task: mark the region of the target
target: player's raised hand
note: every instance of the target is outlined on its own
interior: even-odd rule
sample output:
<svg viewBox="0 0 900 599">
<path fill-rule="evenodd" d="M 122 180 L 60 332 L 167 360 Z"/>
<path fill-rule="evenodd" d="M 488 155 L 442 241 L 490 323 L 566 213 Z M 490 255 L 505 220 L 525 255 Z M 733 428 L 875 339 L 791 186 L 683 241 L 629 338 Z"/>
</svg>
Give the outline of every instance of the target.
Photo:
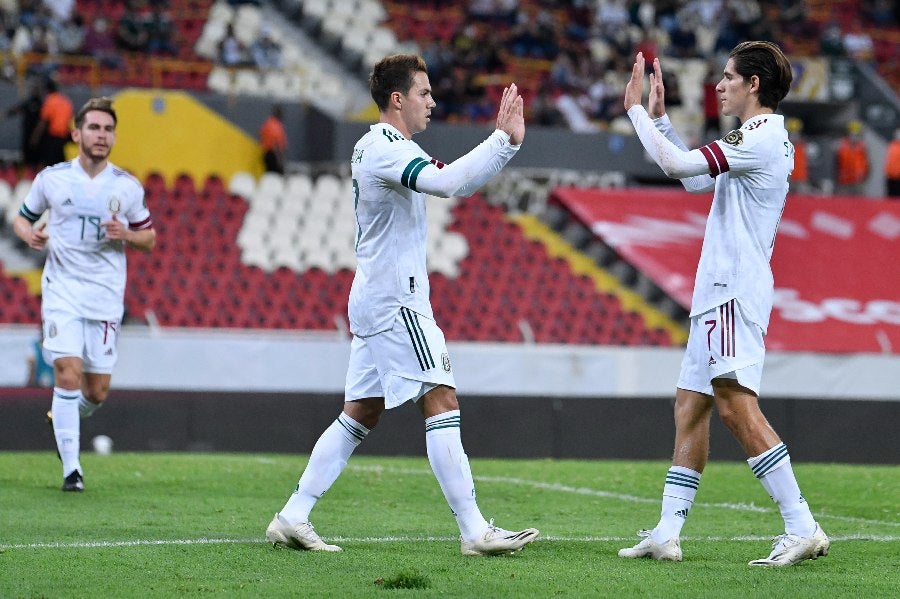
<svg viewBox="0 0 900 599">
<path fill-rule="evenodd" d="M 658 56 L 653 62 L 653 71 L 649 75 L 650 84 L 648 114 L 654 119 L 662 117 L 665 113 L 665 108 L 664 87 L 661 68 Z"/>
<path fill-rule="evenodd" d="M 512 83 L 509 87 L 505 88 L 501 100 L 497 118 L 496 128 L 505 132 L 510 135 L 510 143 L 514 145 L 520 145 L 524 139 L 525 129 L 523 99 L 518 93 L 516 84 Z"/>
<path fill-rule="evenodd" d="M 645 61 L 642 52 L 639 52 L 634 63 L 631 77 L 626 86 L 624 101 L 624 106 L 626 111 L 635 105 L 641 105 L 643 90 L 643 81 L 645 66 Z"/>
</svg>

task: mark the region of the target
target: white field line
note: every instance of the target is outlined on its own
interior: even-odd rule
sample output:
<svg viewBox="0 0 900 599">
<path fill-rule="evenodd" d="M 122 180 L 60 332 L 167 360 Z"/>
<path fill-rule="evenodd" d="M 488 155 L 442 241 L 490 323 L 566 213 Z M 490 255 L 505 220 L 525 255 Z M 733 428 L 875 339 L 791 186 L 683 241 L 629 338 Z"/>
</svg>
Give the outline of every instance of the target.
<svg viewBox="0 0 900 599">
<path fill-rule="evenodd" d="M 633 503 L 643 503 L 660 504 L 661 498 L 649 498 L 583 487 L 575 487 L 558 483 L 552 483 L 509 477 L 483 476 L 474 475 L 475 481 L 480 481 L 530 487 L 536 489 L 606 498 Z M 775 512 L 774 508 L 758 506 L 744 503 L 715 503 L 695 502 L 695 506 L 750 512 L 759 512 L 764 513 Z M 359 471 L 384 472 L 411 475 L 419 475 L 434 476 L 431 470 L 421 469 L 387 468 L 380 466 L 361 466 L 349 465 L 348 469 Z M 900 522 L 883 521 L 821 513 L 816 513 L 817 518 L 881 526 L 900 527 Z"/>
<path fill-rule="evenodd" d="M 234 538 L 198 538 L 193 539 L 109 541 L 58 543 L 0 544 L 0 551 L 14 549 L 56 549 L 188 545 L 219 544 L 247 544 L 262 543 L 264 539 Z M 475 476 L 476 481 L 490 482 L 530 487 L 537 489 L 605 498 L 634 503 L 659 503 L 659 498 L 649 498 L 588 488 L 509 477 Z M 369 543 L 457 541 L 458 537 L 412 536 L 386 536 L 382 537 L 328 537 L 331 542 Z M 348 469 L 363 472 L 378 472 L 422 476 L 433 476 L 430 469 L 387 468 L 380 466 L 361 466 L 349 465 Z M 581 536 L 542 536 L 541 540 L 573 542 L 633 542 L 632 537 Z M 833 541 L 859 541 L 892 542 L 900 541 L 900 536 L 856 533 L 849 535 L 828 537 Z M 698 502 L 694 505 L 714 508 L 755 512 L 773 512 L 774 508 L 765 508 L 751 504 L 713 503 Z M 772 540 L 769 536 L 693 537 L 682 537 L 683 541 L 731 542 L 736 541 L 761 541 Z M 819 513 L 816 518 L 885 526 L 900 526 L 899 522 L 889 522 Z"/>
<path fill-rule="evenodd" d="M 178 546 L 232 544 L 252 544 L 269 543 L 262 538 L 198 538 L 192 539 L 106 541 L 91 542 L 0 544 L 0 551 L 28 549 L 71 549 L 122 548 L 152 546 Z M 340 543 L 384 543 L 399 542 L 410 543 L 433 542 L 458 542 L 458 537 L 444 536 L 413 536 L 361 537 L 328 537 L 329 542 Z M 540 541 L 568 542 L 633 542 L 635 537 L 595 536 L 540 536 Z M 765 536 L 747 536 L 725 537 L 704 536 L 692 537 L 682 537 L 682 541 L 723 542 L 750 541 L 756 542 L 771 541 L 773 537 Z M 900 536 L 870 535 L 855 534 L 844 536 L 830 536 L 832 542 L 860 541 L 879 542 L 900 542 Z"/>
</svg>

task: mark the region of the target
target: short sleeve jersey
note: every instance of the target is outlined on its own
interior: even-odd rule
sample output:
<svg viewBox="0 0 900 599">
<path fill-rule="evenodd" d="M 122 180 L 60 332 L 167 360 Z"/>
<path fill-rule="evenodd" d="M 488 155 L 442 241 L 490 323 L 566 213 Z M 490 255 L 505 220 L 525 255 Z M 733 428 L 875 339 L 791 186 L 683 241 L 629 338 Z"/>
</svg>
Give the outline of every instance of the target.
<svg viewBox="0 0 900 599">
<path fill-rule="evenodd" d="M 110 163 L 103 171 L 92 179 L 75 159 L 45 169 L 38 174 L 20 210 L 20 214 L 34 223 L 45 210 L 50 210 L 47 230 L 49 234 L 48 255 L 43 271 L 42 286 L 43 305 L 72 312 L 84 318 L 96 320 L 119 320 L 123 314 L 126 277 L 125 243 L 118 240 L 107 240 L 101 223 L 108 221 L 114 214 L 134 231 L 152 228 L 152 220 L 144 199 L 144 189 L 135 177 Z"/>
<path fill-rule="evenodd" d="M 696 316 L 736 297 L 751 319 L 766 331 L 773 302 L 774 284 L 770 263 L 777 230 L 785 204 L 789 178 L 793 167 L 794 148 L 788 138 L 782 115 L 764 114 L 747 120 L 741 127 L 722 138 L 699 148 L 710 168 L 710 175 L 716 178 L 713 202 L 707 222 L 692 300 L 691 316 Z"/>
<path fill-rule="evenodd" d="M 426 263 L 426 235 L 427 231 L 425 195 L 416 189 L 416 179 L 424 168 L 443 167 L 442 163 L 430 157 L 413 141 L 405 138 L 396 128 L 385 123 L 377 123 L 356 143 L 351 160 L 351 171 L 357 224 L 355 240 L 357 267 L 350 294 L 348 309 L 351 331 L 362 338 L 390 329 L 401 306 L 433 320 Z"/>
</svg>

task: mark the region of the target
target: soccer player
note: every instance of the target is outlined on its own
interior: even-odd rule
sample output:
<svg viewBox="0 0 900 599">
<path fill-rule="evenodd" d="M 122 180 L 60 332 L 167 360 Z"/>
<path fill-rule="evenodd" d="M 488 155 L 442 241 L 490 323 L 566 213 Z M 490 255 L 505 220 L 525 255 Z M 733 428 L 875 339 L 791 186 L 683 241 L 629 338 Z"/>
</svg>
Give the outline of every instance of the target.
<svg viewBox="0 0 900 599">
<path fill-rule="evenodd" d="M 93 414 L 107 397 L 113 368 L 117 359 L 117 340 L 124 309 L 123 303 L 126 278 L 125 244 L 149 252 L 155 245 L 156 235 L 140 181 L 108 161 L 116 136 L 117 116 L 109 98 L 92 98 L 77 113 L 72 137 L 79 150 L 78 157 L 44 169 L 36 177 L 13 224 L 15 234 L 34 250 L 49 249 L 42 278 L 43 349 L 47 360 L 53 364 L 55 381 L 51 409 L 52 423 L 64 476 L 63 491 L 84 491 L 83 472 L 79 459 L 80 420 Z M 50 215 L 46 225 L 33 226 L 47 209 Z"/>
<path fill-rule="evenodd" d="M 758 402 L 765 350 L 764 342 L 773 300 L 773 279 L 770 263 L 776 232 L 784 208 L 794 154 L 784 126 L 784 117 L 773 114 L 791 86 L 791 66 L 779 48 L 770 42 L 742 42 L 731 52 L 717 89 L 723 114 L 739 117 L 741 127 L 698 149 L 689 151 L 679 138 L 666 115 L 660 62 L 655 59 L 650 77 L 649 112 L 641 106 L 645 58 L 638 52 L 623 101 L 643 146 L 669 177 L 678 178 L 691 193 L 715 189 L 693 291 L 689 338 L 677 386 L 675 408 L 675 451 L 663 490 L 661 519 L 653 530 L 638 533 L 645 538 L 634 547 L 619 550 L 620 557 L 681 561 L 679 534 L 692 505 L 708 458 L 710 417 L 713 406 L 749 457 L 748 464 L 781 511 L 786 532 L 776 538 L 770 556 L 752 561 L 749 565 L 786 566 L 827 554 L 830 542 L 814 519 L 794 477 L 787 448 L 762 414 Z"/>
<path fill-rule="evenodd" d="M 463 555 L 489 555 L 513 553 L 537 538 L 538 530 L 530 528 L 515 533 L 497 527 L 483 517 L 477 504 L 472 474 L 461 442 L 460 415 L 451 363 L 444 336 L 433 317 L 426 263 L 426 239 L 425 194 L 443 197 L 471 195 L 491 178 L 516 154 L 524 138 L 523 101 L 514 83 L 503 92 L 494 132 L 487 139 L 453 163 L 445 164 L 427 154 L 410 138 L 425 129 L 435 104 L 424 60 L 416 55 L 392 55 L 376 64 L 369 79 L 371 94 L 380 111 L 380 120 L 357 142 L 351 157 L 352 186 L 357 219 L 356 242 L 357 269 L 348 300 L 352 338 L 343 412 L 319 438 L 292 496 L 270 522 L 265 535 L 276 547 L 320 551 L 341 551 L 339 546 L 324 543 L 308 520 L 312 508 L 340 475 L 353 451 L 377 424 L 384 411 L 413 400 L 425 418 L 425 435 L 428 459 L 461 531 L 461 548 Z"/>
</svg>

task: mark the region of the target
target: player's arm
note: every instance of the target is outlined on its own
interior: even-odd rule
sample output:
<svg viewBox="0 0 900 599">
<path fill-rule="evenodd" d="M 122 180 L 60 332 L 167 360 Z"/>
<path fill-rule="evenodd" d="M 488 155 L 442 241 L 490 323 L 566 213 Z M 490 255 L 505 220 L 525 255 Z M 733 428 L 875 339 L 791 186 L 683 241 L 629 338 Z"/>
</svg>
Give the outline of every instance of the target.
<svg viewBox="0 0 900 599">
<path fill-rule="evenodd" d="M 45 229 L 45 223 L 37 227 L 33 226 L 37 219 L 31 220 L 25 216 L 20 212 L 15 218 L 12 225 L 14 233 L 29 247 L 36 250 L 40 250 L 45 249 L 49 236 Z"/>
<path fill-rule="evenodd" d="M 137 193 L 130 198 L 130 204 L 125 204 L 132 207 L 126 210 L 125 215 L 127 223 L 114 216 L 100 225 L 105 228 L 105 235 L 107 239 L 122 240 L 130 246 L 143 252 L 149 252 L 155 247 L 156 239 L 156 234 L 149 211 L 146 207 L 143 190 L 139 183 L 135 180 Z"/>
<path fill-rule="evenodd" d="M 474 193 L 499 172 L 521 147 L 525 133 L 523 99 L 518 93 L 516 85 L 512 84 L 504 90 L 499 107 L 495 130 L 489 137 L 470 152 L 451 163 L 439 168 L 420 158 L 421 162 L 414 165 L 410 162 L 404 170 L 404 176 L 410 172 L 406 182 L 400 182 L 411 189 L 440 197 L 461 196 L 465 197 Z"/>
</svg>

